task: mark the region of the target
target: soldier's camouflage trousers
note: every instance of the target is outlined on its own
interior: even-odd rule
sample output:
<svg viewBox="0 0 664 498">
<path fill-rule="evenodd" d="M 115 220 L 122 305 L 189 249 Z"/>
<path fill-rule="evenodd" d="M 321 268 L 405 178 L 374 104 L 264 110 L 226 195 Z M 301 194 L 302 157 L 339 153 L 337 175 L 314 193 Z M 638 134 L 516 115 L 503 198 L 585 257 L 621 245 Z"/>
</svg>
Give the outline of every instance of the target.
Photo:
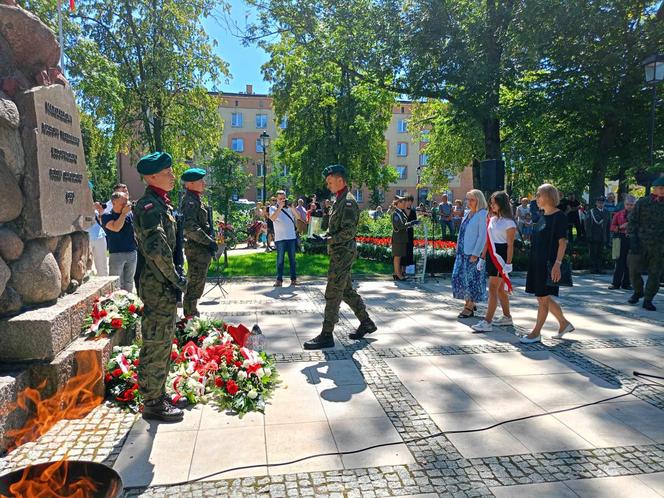
<svg viewBox="0 0 664 498">
<path fill-rule="evenodd" d="M 203 295 L 209 265 L 212 257 L 207 247 L 192 244 L 185 247 L 185 253 L 187 260 L 187 288 L 183 298 L 183 310 L 184 316 L 194 316 L 197 312 L 197 301 Z"/>
<path fill-rule="evenodd" d="M 347 303 L 356 316 L 361 322 L 369 319 L 364 302 L 361 297 L 352 286 L 351 269 L 356 256 L 356 249 L 344 249 L 342 250 L 336 250 L 329 255 L 330 260 L 328 274 L 328 278 L 325 293 L 326 304 L 324 314 L 324 319 L 322 331 L 322 335 L 332 335 L 333 329 L 338 320 L 339 308 L 342 300 Z"/>
<path fill-rule="evenodd" d="M 645 300 L 652 301 L 658 292 L 661 276 L 664 271 L 664 252 L 661 247 L 652 244 L 648 245 L 642 244 L 639 255 L 628 254 L 628 265 L 631 281 L 635 294 L 644 296 Z M 642 271 L 647 272 L 648 278 L 644 289 L 644 284 L 642 276 Z"/>
<path fill-rule="evenodd" d="M 157 281 L 147 267 L 141 276 L 140 296 L 144 303 L 144 307 L 141 328 L 143 342 L 140 352 L 138 370 L 138 377 L 139 389 L 146 402 L 158 398 L 165 393 L 165 383 L 169 371 L 171 347 L 175 332 L 175 326 L 177 314 L 175 289 L 168 283 L 163 284 Z"/>
</svg>

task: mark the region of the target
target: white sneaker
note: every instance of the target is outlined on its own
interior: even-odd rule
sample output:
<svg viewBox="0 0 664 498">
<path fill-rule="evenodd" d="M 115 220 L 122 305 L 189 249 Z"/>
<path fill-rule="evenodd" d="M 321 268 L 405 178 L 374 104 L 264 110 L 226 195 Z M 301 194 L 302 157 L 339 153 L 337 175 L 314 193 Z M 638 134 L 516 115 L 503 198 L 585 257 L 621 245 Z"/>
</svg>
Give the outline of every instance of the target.
<svg viewBox="0 0 664 498">
<path fill-rule="evenodd" d="M 486 320 L 482 320 L 471 327 L 474 331 L 479 332 L 491 332 L 492 330 L 492 324 L 487 322 Z"/>
<path fill-rule="evenodd" d="M 509 317 L 503 316 L 502 318 L 498 319 L 494 319 L 492 322 L 493 325 L 498 326 L 513 326 L 513 321 L 511 317 Z"/>
</svg>

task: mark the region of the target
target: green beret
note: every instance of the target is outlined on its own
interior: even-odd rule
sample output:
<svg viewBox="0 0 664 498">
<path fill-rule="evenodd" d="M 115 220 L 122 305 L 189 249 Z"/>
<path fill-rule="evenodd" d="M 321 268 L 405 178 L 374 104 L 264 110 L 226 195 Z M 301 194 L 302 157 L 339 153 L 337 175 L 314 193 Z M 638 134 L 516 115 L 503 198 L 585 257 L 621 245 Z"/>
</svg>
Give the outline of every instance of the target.
<svg viewBox="0 0 664 498">
<path fill-rule="evenodd" d="M 664 176 L 659 176 L 658 178 L 653 181 L 652 186 L 656 187 L 660 186 L 664 186 Z"/>
<path fill-rule="evenodd" d="M 342 175 L 345 179 L 346 175 L 346 171 L 345 167 L 339 164 L 328 165 L 323 171 L 321 175 L 325 178 L 330 175 L 335 173 Z"/>
<path fill-rule="evenodd" d="M 201 168 L 189 168 L 181 175 L 181 180 L 185 182 L 191 182 L 199 180 L 206 175 L 206 171 Z"/>
<path fill-rule="evenodd" d="M 136 166 L 140 175 L 148 175 L 155 174 L 167 168 L 171 167 L 172 163 L 172 159 L 171 155 L 165 152 L 153 152 L 141 158 Z"/>
</svg>

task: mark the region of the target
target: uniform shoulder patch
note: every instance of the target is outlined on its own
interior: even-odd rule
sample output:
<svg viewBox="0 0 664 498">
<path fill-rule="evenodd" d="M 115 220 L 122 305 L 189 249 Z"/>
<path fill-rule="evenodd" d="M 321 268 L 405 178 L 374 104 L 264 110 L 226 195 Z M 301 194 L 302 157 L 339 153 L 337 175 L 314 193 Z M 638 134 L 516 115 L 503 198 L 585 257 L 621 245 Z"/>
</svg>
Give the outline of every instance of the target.
<svg viewBox="0 0 664 498">
<path fill-rule="evenodd" d="M 152 203 L 148 203 L 143 206 L 143 208 L 146 212 L 154 207 L 154 204 Z"/>
</svg>

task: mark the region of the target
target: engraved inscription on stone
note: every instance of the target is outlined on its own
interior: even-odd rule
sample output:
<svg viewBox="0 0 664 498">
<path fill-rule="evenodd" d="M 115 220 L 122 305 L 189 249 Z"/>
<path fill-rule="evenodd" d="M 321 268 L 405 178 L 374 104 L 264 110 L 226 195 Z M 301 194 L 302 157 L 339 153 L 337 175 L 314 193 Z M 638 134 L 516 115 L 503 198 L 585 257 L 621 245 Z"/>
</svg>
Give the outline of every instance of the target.
<svg viewBox="0 0 664 498">
<path fill-rule="evenodd" d="M 26 238 L 31 238 L 62 235 L 87 228 L 92 222 L 93 205 L 87 177 L 78 110 L 71 90 L 60 85 L 52 85 L 47 87 L 35 87 L 17 96 L 17 103 L 23 121 L 22 136 L 23 145 L 26 155 L 26 170 L 24 180 L 26 202 L 22 215 L 22 226 Z"/>
</svg>

